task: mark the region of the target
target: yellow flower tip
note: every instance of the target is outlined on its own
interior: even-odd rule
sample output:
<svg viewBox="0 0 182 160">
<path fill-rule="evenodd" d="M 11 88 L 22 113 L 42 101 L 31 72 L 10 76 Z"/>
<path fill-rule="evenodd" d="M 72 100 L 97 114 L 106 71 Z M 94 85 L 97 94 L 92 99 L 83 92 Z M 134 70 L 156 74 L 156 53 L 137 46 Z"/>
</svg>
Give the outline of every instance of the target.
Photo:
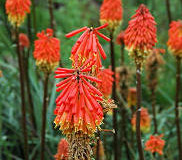
<svg viewBox="0 0 182 160">
<path fill-rule="evenodd" d="M 8 15 L 8 19 L 11 23 L 14 27 L 15 26 L 20 27 L 20 26 L 24 21 L 26 16 L 25 15 L 21 15 L 17 14 L 18 15 L 13 15 L 9 13 Z"/>
<path fill-rule="evenodd" d="M 120 20 L 113 20 L 101 19 L 100 22 L 103 26 L 104 24 L 108 23 L 108 27 L 106 28 L 110 31 L 114 31 L 113 30 L 115 31 L 122 23 L 122 21 Z"/>
<path fill-rule="evenodd" d="M 54 72 L 54 70 L 59 64 L 59 62 L 55 62 L 51 63 L 44 60 L 38 60 L 37 59 L 36 64 L 39 69 L 40 70 L 44 72 L 45 73 L 51 73 L 53 70 Z"/>
</svg>

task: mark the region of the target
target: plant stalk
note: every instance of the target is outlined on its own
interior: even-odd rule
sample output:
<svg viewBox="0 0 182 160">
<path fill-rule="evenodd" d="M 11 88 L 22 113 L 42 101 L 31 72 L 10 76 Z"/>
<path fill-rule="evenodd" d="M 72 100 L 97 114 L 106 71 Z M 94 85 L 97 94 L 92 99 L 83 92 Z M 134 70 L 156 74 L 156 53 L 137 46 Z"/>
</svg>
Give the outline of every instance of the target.
<svg viewBox="0 0 182 160">
<path fill-rule="evenodd" d="M 121 47 L 121 66 L 125 65 L 124 64 L 125 59 L 124 54 L 124 44 L 122 44 Z"/>
<path fill-rule="evenodd" d="M 110 46 L 111 60 L 112 72 L 114 73 L 113 76 L 114 79 L 112 89 L 112 98 L 115 102 L 116 100 L 116 85 L 115 76 L 116 78 L 115 74 L 116 76 L 115 65 L 115 60 L 114 45 L 114 40 L 113 33 L 115 32 L 111 31 L 110 36 L 111 41 L 110 42 Z M 117 112 L 114 108 L 113 113 L 113 127 L 115 131 L 114 138 L 114 160 L 118 160 L 118 150 L 117 135 Z"/>
<path fill-rule="evenodd" d="M 100 152 L 100 134 L 98 130 L 97 144 L 96 153 L 96 160 L 100 160 L 99 154 Z"/>
<path fill-rule="evenodd" d="M 45 73 L 44 88 L 44 94 L 43 101 L 42 116 L 42 123 L 41 138 L 41 160 L 44 160 L 45 144 L 45 138 L 46 122 L 47 113 L 48 97 L 48 87 L 49 77 L 49 73 Z"/>
<path fill-rule="evenodd" d="M 48 0 L 49 6 L 50 22 L 50 26 L 52 30 L 53 28 L 54 34 L 55 37 L 55 32 L 56 32 L 55 28 L 55 24 L 53 10 L 53 4 L 52 0 Z"/>
<path fill-rule="evenodd" d="M 17 25 L 15 29 L 16 35 L 16 45 L 17 45 L 16 47 L 18 59 L 19 70 L 20 74 L 20 82 L 21 98 L 21 106 L 22 122 L 23 133 L 24 143 L 24 156 L 25 160 L 28 160 L 28 138 L 26 124 L 26 113 L 25 96 L 25 90 L 24 77 L 24 73 L 23 58 L 20 51 L 19 40 L 19 31 Z"/>
<path fill-rule="evenodd" d="M 37 22 L 36 17 L 36 7 L 35 0 L 32 0 L 32 6 L 33 20 L 33 25 L 34 31 L 34 35 L 36 35 L 37 31 L 37 27 L 36 20 Z"/>
<path fill-rule="evenodd" d="M 175 114 L 176 130 L 178 143 L 179 155 L 179 160 L 182 160 L 182 150 L 181 139 L 180 124 L 179 109 L 179 102 L 180 88 L 181 86 L 180 81 L 181 77 L 180 79 L 181 68 L 180 70 L 181 64 L 181 59 L 180 57 L 176 57 L 176 71 L 177 69 L 176 74 L 176 92 L 175 107 Z"/>
<path fill-rule="evenodd" d="M 170 1 L 168 0 L 166 0 L 166 6 L 168 18 L 169 25 L 171 23 L 172 19 L 172 17 L 170 7 Z"/>
<path fill-rule="evenodd" d="M 137 86 L 137 109 L 136 114 L 137 112 L 136 119 L 136 138 L 138 147 L 139 157 L 140 160 L 144 160 L 144 155 L 142 147 L 141 134 L 140 124 L 141 108 L 141 64 L 136 64 L 136 70 L 137 68 L 136 72 Z"/>
</svg>

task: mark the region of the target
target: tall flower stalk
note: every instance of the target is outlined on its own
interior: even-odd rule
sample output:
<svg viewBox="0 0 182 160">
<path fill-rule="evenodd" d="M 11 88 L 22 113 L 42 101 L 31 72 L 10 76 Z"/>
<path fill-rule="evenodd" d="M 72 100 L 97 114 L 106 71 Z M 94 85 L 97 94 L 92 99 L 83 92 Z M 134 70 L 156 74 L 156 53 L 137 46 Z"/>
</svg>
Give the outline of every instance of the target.
<svg viewBox="0 0 182 160">
<path fill-rule="evenodd" d="M 169 32 L 169 39 L 167 45 L 168 43 L 168 49 L 172 52 L 176 59 L 176 89 L 175 106 L 175 117 L 176 129 L 177 139 L 179 154 L 179 160 L 182 160 L 182 150 L 181 133 L 180 124 L 179 107 L 179 99 L 181 83 L 180 82 L 180 72 L 182 52 L 182 21 L 180 20 L 176 21 L 171 22 Z"/>
<path fill-rule="evenodd" d="M 51 29 L 47 29 L 47 30 L 37 34 L 38 40 L 35 41 L 34 57 L 36 60 L 36 64 L 40 70 L 44 72 L 44 94 L 43 98 L 42 115 L 42 120 L 41 139 L 41 160 L 44 160 L 45 144 L 46 123 L 47 110 L 48 102 L 48 88 L 49 76 L 50 74 L 55 68 L 59 63 L 60 57 L 60 41 L 56 38 L 53 37 L 53 30 Z"/>
<path fill-rule="evenodd" d="M 123 13 L 121 0 L 104 0 L 100 9 L 100 20 L 101 24 L 108 23 L 108 29 L 110 33 L 110 37 L 111 41 L 110 42 L 110 52 L 111 62 L 112 72 L 114 73 L 113 76 L 114 79 L 112 89 L 112 99 L 115 100 L 116 100 L 116 68 L 115 61 L 114 42 L 114 32 L 121 23 Z M 118 158 L 118 147 L 117 140 L 118 142 L 117 127 L 117 112 L 115 109 L 113 112 L 113 127 L 115 131 L 114 138 L 114 159 L 117 160 Z"/>
<path fill-rule="evenodd" d="M 153 17 L 150 13 L 146 6 L 142 4 L 136 11 L 136 14 L 132 16 L 131 20 L 128 27 L 125 31 L 125 44 L 127 48 L 129 51 L 130 56 L 134 59 L 136 66 L 136 74 L 137 96 L 136 125 L 136 135 L 137 143 L 138 147 L 139 157 L 140 160 L 145 160 L 142 146 L 141 135 L 140 123 L 141 105 L 142 96 L 141 83 L 141 71 L 144 61 L 149 54 L 156 42 L 156 28 L 155 26 L 156 24 Z"/>
<path fill-rule="evenodd" d="M 14 27 L 16 36 L 16 49 L 18 60 L 19 69 L 20 75 L 20 81 L 21 99 L 21 109 L 22 119 L 22 123 L 24 142 L 24 159 L 27 160 L 28 160 L 28 137 L 26 125 L 26 113 L 25 94 L 25 84 L 24 73 L 25 75 L 24 69 L 23 56 L 20 51 L 19 36 L 19 28 L 22 23 L 23 23 L 27 13 L 30 13 L 30 9 L 31 1 L 29 0 L 6 0 L 6 5 L 5 3 L 6 11 L 7 15 L 8 13 L 8 19 Z M 15 6 L 17 7 L 14 7 Z"/>
<path fill-rule="evenodd" d="M 49 5 L 49 9 L 50 21 L 50 26 L 52 30 L 53 28 L 54 34 L 55 36 L 55 24 L 53 10 L 53 4 L 52 0 L 48 0 Z"/>
</svg>

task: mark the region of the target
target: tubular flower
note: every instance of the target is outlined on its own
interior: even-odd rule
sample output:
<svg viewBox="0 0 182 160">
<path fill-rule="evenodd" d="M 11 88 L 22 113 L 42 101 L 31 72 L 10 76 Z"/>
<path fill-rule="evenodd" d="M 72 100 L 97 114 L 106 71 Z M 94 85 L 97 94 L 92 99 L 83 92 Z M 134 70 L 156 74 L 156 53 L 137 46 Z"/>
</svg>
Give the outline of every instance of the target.
<svg viewBox="0 0 182 160">
<path fill-rule="evenodd" d="M 58 153 L 54 156 L 55 160 L 68 160 L 69 146 L 68 142 L 64 139 L 61 139 L 58 145 L 57 152 Z"/>
<path fill-rule="evenodd" d="M 161 139 L 163 136 L 164 135 L 154 136 L 156 135 L 151 135 L 149 140 L 145 143 L 145 150 L 147 151 L 151 151 L 149 152 L 154 153 L 156 152 L 160 154 L 161 155 L 163 155 L 163 150 L 165 143 L 165 141 Z"/>
<path fill-rule="evenodd" d="M 23 23 L 26 16 L 26 13 L 30 13 L 30 11 L 31 1 L 29 0 L 6 0 L 6 5 L 5 3 L 6 11 L 7 15 L 8 13 L 8 20 L 14 25 L 19 26 Z"/>
<path fill-rule="evenodd" d="M 79 33 L 84 31 L 84 32 L 79 38 L 76 42 L 72 49 L 71 54 L 72 52 L 71 59 L 73 62 L 73 68 L 75 65 L 75 63 L 80 66 L 88 59 L 95 59 L 96 61 L 96 66 L 98 71 L 102 65 L 100 55 L 101 55 L 103 59 L 106 59 L 106 55 L 100 43 L 99 42 L 97 35 L 107 41 L 110 41 L 110 39 L 101 33 L 100 34 L 99 30 L 104 28 L 108 26 L 108 24 L 105 24 L 97 28 L 92 28 L 84 27 L 80 29 L 73 31 L 67 34 L 66 35 L 67 38 L 69 38 Z"/>
<path fill-rule="evenodd" d="M 53 37 L 53 30 L 51 29 L 47 29 L 45 33 L 45 31 L 41 31 L 43 32 L 37 34 L 38 40 L 35 41 L 35 48 L 33 53 L 34 57 L 36 60 L 36 64 L 39 68 L 41 70 L 48 73 L 54 70 L 57 65 L 59 64 L 60 56 L 60 41 L 56 38 Z"/>
<path fill-rule="evenodd" d="M 128 103 L 128 107 L 136 106 L 137 100 L 137 93 L 136 88 L 132 87 L 134 88 L 129 88 L 128 93 L 128 98 L 127 99 Z"/>
<path fill-rule="evenodd" d="M 56 102 L 57 107 L 56 108 L 54 112 L 56 116 L 54 123 L 57 125 L 55 126 L 60 126 L 60 130 L 62 130 L 64 135 L 65 134 L 70 134 L 73 132 L 78 133 L 76 132 L 80 132 L 84 134 L 92 136 L 93 134 L 96 130 L 96 128 L 100 126 L 103 118 L 103 111 L 101 106 L 98 102 L 98 101 L 102 101 L 102 93 L 92 85 L 88 81 L 88 80 L 92 82 L 98 83 L 102 81 L 94 77 L 88 75 L 88 71 L 89 73 L 93 64 L 89 65 L 87 64 L 89 64 L 91 60 L 90 59 L 86 61 L 82 67 L 74 69 L 59 68 L 54 72 L 57 74 L 54 78 L 67 78 L 56 85 L 58 87 L 56 91 L 59 92 L 62 90 L 61 94 L 57 97 Z"/>
<path fill-rule="evenodd" d="M 142 4 L 136 11 L 136 14 L 132 16 L 128 27 L 125 31 L 125 44 L 130 53 L 131 56 L 135 58 L 135 62 L 138 63 L 142 63 L 147 55 L 148 55 L 150 50 L 152 50 L 153 47 L 157 41 L 156 38 L 156 23 L 153 16 L 151 14 L 146 6 Z"/>
<path fill-rule="evenodd" d="M 97 78 L 101 80 L 101 83 L 98 83 L 98 88 L 105 97 L 108 98 L 108 97 L 112 92 L 112 85 L 114 80 L 112 76 L 113 74 L 114 73 L 110 70 L 112 69 L 102 69 L 98 72 L 97 77 Z"/>
<path fill-rule="evenodd" d="M 122 20 L 123 11 L 122 7 L 122 3 L 121 0 L 104 0 L 101 6 L 100 11 L 100 20 L 101 24 L 107 23 L 109 24 L 108 29 L 112 31 L 116 29 L 120 24 Z"/>
<path fill-rule="evenodd" d="M 170 27 L 168 34 L 169 34 L 169 39 L 167 43 L 169 50 L 174 54 L 172 55 L 182 57 L 182 21 L 180 20 L 176 21 L 171 22 Z"/>
<path fill-rule="evenodd" d="M 19 36 L 19 40 L 20 50 L 23 50 L 25 48 L 29 48 L 30 44 L 29 39 L 26 34 L 22 33 L 20 33 Z"/>
<path fill-rule="evenodd" d="M 141 110 L 141 117 L 140 121 L 141 131 L 145 133 L 150 131 L 150 124 L 151 120 L 147 109 L 142 107 Z M 133 130 L 136 131 L 136 112 L 133 116 L 131 121 L 132 127 Z"/>
<path fill-rule="evenodd" d="M 117 44 L 120 45 L 124 45 L 124 39 L 125 33 L 126 32 L 122 31 L 118 34 L 116 41 Z"/>
</svg>

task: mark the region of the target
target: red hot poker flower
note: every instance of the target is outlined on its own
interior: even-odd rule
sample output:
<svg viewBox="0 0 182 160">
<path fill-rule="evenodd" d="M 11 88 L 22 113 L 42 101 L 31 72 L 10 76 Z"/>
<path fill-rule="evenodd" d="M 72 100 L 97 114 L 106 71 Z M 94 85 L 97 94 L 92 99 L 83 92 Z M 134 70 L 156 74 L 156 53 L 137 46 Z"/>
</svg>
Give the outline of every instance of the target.
<svg viewBox="0 0 182 160">
<path fill-rule="evenodd" d="M 68 142 L 64 139 L 61 139 L 58 145 L 57 152 L 58 153 L 54 156 L 55 158 L 55 160 L 68 160 L 69 146 Z"/>
<path fill-rule="evenodd" d="M 171 22 L 169 32 L 169 39 L 167 43 L 169 50 L 176 56 L 178 56 L 182 57 L 182 21 L 180 20 L 176 21 Z"/>
<path fill-rule="evenodd" d="M 123 11 L 122 7 L 122 3 L 121 0 L 104 0 L 101 6 L 100 11 L 100 20 L 101 24 L 109 23 L 107 24 L 109 24 L 108 28 L 111 30 L 115 30 L 120 24 L 122 20 Z"/>
<path fill-rule="evenodd" d="M 100 78 L 101 82 L 102 83 L 98 83 L 98 88 L 105 97 L 108 98 L 108 97 L 112 92 L 112 85 L 114 80 L 112 76 L 113 75 L 113 71 L 112 73 L 111 69 L 102 69 L 98 72 L 97 76 L 99 80 Z"/>
<path fill-rule="evenodd" d="M 153 47 L 157 41 L 156 36 L 156 23 L 153 16 L 151 14 L 146 6 L 142 4 L 136 11 L 136 14 L 132 16 L 127 29 L 125 31 L 125 44 L 127 48 L 130 52 L 131 56 L 136 56 L 137 53 L 137 57 L 143 58 L 148 55 L 150 50 L 152 50 Z"/>
<path fill-rule="evenodd" d="M 41 31 L 43 32 L 37 34 L 38 40 L 35 41 L 35 48 L 33 53 L 34 57 L 36 60 L 36 64 L 40 69 L 41 70 L 45 72 L 50 72 L 59 64 L 60 56 L 60 43 L 59 39 L 53 37 L 53 30 L 51 29 L 47 29 L 45 33 L 45 31 Z"/>
<path fill-rule="evenodd" d="M 55 72 L 57 75 L 56 74 L 55 78 L 67 78 L 56 85 L 58 88 L 57 87 L 57 92 L 61 91 L 62 90 L 61 94 L 57 97 L 56 102 L 57 107 L 56 108 L 54 112 L 56 116 L 54 123 L 57 125 L 55 126 L 60 126 L 60 130 L 62 130 L 64 135 L 65 134 L 70 134 L 74 132 L 79 132 L 83 134 L 91 135 L 96 131 L 96 127 L 99 127 L 102 121 L 103 117 L 103 111 L 101 106 L 98 102 L 98 101 L 102 101 L 102 93 L 92 85 L 88 82 L 88 80 L 99 84 L 100 80 L 94 77 L 88 75 L 88 71 L 89 73 L 93 64 L 93 62 L 91 65 L 87 65 L 89 64 L 91 60 L 89 58 L 82 67 L 74 69 L 58 68 Z"/>
<path fill-rule="evenodd" d="M 165 143 L 165 141 L 161 139 L 163 136 L 164 135 L 154 136 L 156 135 L 151 135 L 149 140 L 145 143 L 145 149 L 146 151 L 150 151 L 151 153 L 155 153 L 156 152 L 160 154 L 161 156 L 163 154 L 163 150 Z"/>
<path fill-rule="evenodd" d="M 99 36 L 107 41 L 110 41 L 110 39 L 101 33 L 100 34 L 99 30 L 104 28 L 107 27 L 108 23 L 97 28 L 92 28 L 84 27 L 80 29 L 73 31 L 67 34 L 66 35 L 67 38 L 69 38 L 79 33 L 84 31 L 84 32 L 79 38 L 76 42 L 71 51 L 72 55 L 71 58 L 73 62 L 73 66 L 80 66 L 84 63 L 86 59 L 95 59 L 97 68 L 98 69 L 103 66 L 102 65 L 100 55 L 101 55 L 103 59 L 106 59 L 106 55 L 99 41 L 97 36 Z"/>
<path fill-rule="evenodd" d="M 141 120 L 140 121 L 141 131 L 145 133 L 150 131 L 150 124 L 151 120 L 147 109 L 142 107 L 141 110 L 141 119 L 140 117 Z M 131 119 L 132 128 L 135 132 L 136 130 L 136 112 L 133 116 L 132 121 Z"/>
<path fill-rule="evenodd" d="M 6 0 L 6 5 L 5 3 L 6 11 L 7 15 L 8 13 L 8 18 L 10 22 L 14 25 L 19 26 L 23 23 L 24 19 L 25 19 L 26 13 L 30 13 L 30 11 L 31 1 L 29 0 Z"/>
<path fill-rule="evenodd" d="M 125 32 L 123 31 L 121 31 L 117 37 L 116 42 L 118 45 L 124 45 L 124 38 Z"/>
<path fill-rule="evenodd" d="M 20 33 L 19 36 L 19 40 L 20 50 L 23 50 L 25 48 L 29 48 L 30 43 L 29 40 L 29 39 L 26 34 L 22 33 Z"/>
</svg>

